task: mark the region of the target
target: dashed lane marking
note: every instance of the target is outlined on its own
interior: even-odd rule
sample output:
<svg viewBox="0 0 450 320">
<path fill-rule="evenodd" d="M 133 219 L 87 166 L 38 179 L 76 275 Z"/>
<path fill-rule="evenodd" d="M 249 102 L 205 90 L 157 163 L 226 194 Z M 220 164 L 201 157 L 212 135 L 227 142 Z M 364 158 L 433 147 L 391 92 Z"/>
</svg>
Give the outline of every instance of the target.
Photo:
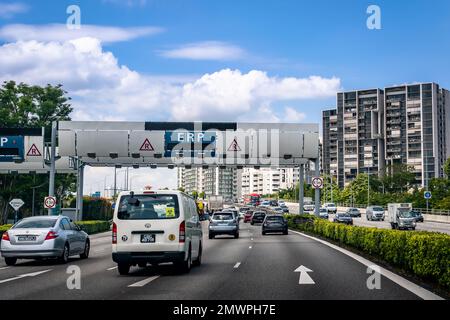
<svg viewBox="0 0 450 320">
<path fill-rule="evenodd" d="M 239 267 L 241 264 L 241 262 L 237 262 L 234 266 L 234 269 L 240 268 Z"/>
<path fill-rule="evenodd" d="M 127 287 L 142 287 L 155 280 L 160 277 L 159 276 L 159 275 L 157 276 L 153 276 L 143 280 L 130 285 Z"/>
</svg>

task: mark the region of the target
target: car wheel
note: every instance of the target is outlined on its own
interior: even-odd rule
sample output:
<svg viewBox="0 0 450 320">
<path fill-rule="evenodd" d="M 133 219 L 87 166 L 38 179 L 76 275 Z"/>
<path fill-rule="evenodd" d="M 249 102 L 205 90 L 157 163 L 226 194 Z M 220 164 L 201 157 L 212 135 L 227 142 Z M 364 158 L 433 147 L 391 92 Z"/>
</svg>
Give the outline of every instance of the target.
<svg viewBox="0 0 450 320">
<path fill-rule="evenodd" d="M 254 225 L 254 222 L 252 220 L 251 225 Z"/>
<path fill-rule="evenodd" d="M 128 275 L 131 265 L 127 263 L 118 263 L 118 271 L 120 275 Z"/>
<path fill-rule="evenodd" d="M 199 247 L 199 251 L 197 259 L 193 261 L 193 265 L 198 266 L 200 266 L 202 262 L 202 244 L 200 243 Z"/>
<path fill-rule="evenodd" d="M 208 237 L 210 238 L 208 239 L 214 239 L 215 236 L 213 234 L 209 233 Z"/>
<path fill-rule="evenodd" d="M 189 251 L 187 259 L 180 262 L 176 264 L 176 267 L 180 274 L 181 273 L 187 273 L 190 271 L 192 264 L 191 250 L 189 246 Z"/>
<path fill-rule="evenodd" d="M 68 262 L 70 253 L 70 249 L 68 244 L 67 243 L 64 245 L 64 249 L 62 254 L 60 258 L 59 257 L 59 262 L 63 264 L 66 264 Z"/>
<path fill-rule="evenodd" d="M 7 257 L 4 258 L 5 260 L 6 265 L 10 266 L 14 266 L 16 264 L 17 260 L 17 258 Z"/>
<path fill-rule="evenodd" d="M 89 257 L 90 247 L 90 242 L 87 240 L 85 244 L 84 251 L 81 255 L 80 253 L 80 258 L 83 259 L 87 259 Z"/>
<path fill-rule="evenodd" d="M 286 230 L 282 233 L 285 235 L 288 235 L 288 230 Z"/>
<path fill-rule="evenodd" d="M 266 233 L 265 231 L 262 231 L 262 234 L 263 236 L 267 234 Z"/>
<path fill-rule="evenodd" d="M 234 237 L 235 239 L 239 238 L 239 232 L 235 233 Z"/>
</svg>

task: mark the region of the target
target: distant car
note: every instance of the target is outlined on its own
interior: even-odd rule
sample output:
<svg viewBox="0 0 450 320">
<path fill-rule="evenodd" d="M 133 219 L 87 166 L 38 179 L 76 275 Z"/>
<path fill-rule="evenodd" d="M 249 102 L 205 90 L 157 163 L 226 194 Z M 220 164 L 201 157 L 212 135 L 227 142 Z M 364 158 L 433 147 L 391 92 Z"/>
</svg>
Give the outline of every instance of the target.
<svg viewBox="0 0 450 320">
<path fill-rule="evenodd" d="M 325 203 L 323 207 L 327 210 L 329 214 L 332 213 L 336 214 L 337 212 L 337 208 L 335 204 L 333 203 Z"/>
<path fill-rule="evenodd" d="M 383 207 L 379 206 L 370 206 L 366 208 L 366 219 L 372 221 L 374 220 L 383 221 L 385 220 L 385 211 Z"/>
<path fill-rule="evenodd" d="M 281 209 L 282 207 L 283 213 L 289 213 L 289 208 L 284 204 L 280 205 Z"/>
<path fill-rule="evenodd" d="M 319 217 L 324 219 L 328 219 L 329 218 L 328 211 L 328 210 L 324 208 L 320 208 L 322 209 L 319 209 Z"/>
<path fill-rule="evenodd" d="M 239 212 L 243 212 L 244 213 L 250 210 L 252 208 L 245 206 L 247 207 L 241 207 L 239 208 Z"/>
<path fill-rule="evenodd" d="M 277 207 L 278 205 L 278 201 L 276 200 L 270 200 L 270 204 L 269 205 L 273 207 Z"/>
<path fill-rule="evenodd" d="M 262 201 L 260 205 L 262 207 L 269 207 L 270 205 L 270 201 Z"/>
<path fill-rule="evenodd" d="M 280 232 L 286 235 L 288 234 L 288 225 L 286 219 L 281 215 L 267 215 L 264 220 L 263 222 L 262 229 L 262 235 L 266 235 L 267 233 L 271 233 Z"/>
<path fill-rule="evenodd" d="M 412 209 L 411 214 L 415 219 L 416 222 L 424 222 L 424 218 L 422 214 L 418 211 L 417 210 L 413 210 Z"/>
<path fill-rule="evenodd" d="M 306 202 L 303 207 L 305 212 L 307 212 L 314 211 L 315 209 L 315 204 L 310 202 Z"/>
<path fill-rule="evenodd" d="M 232 235 L 236 238 L 239 238 L 239 234 L 238 221 L 235 217 L 233 213 L 229 211 L 224 211 L 222 212 L 217 212 L 212 215 L 209 226 L 209 239 L 213 239 L 216 235 Z"/>
<path fill-rule="evenodd" d="M 254 212 L 251 221 L 251 225 L 254 225 L 256 223 L 263 223 L 264 220 L 266 216 L 266 213 L 262 211 L 256 211 L 258 212 Z"/>
<path fill-rule="evenodd" d="M 281 200 L 279 200 L 278 203 L 279 206 L 282 207 L 286 206 L 285 203 L 285 201 Z"/>
<path fill-rule="evenodd" d="M 253 211 L 247 211 L 244 215 L 244 223 L 246 223 L 251 222 L 253 214 Z"/>
<path fill-rule="evenodd" d="M 281 207 L 277 207 L 273 208 L 273 211 L 277 214 L 283 214 L 284 212 L 283 208 Z"/>
<path fill-rule="evenodd" d="M 353 225 L 353 218 L 347 213 L 337 213 L 334 218 L 333 221 L 337 223 L 341 223 L 349 225 Z"/>
<path fill-rule="evenodd" d="M 357 208 L 348 208 L 346 212 L 348 214 L 352 217 L 361 217 L 361 213 L 359 209 Z"/>
<path fill-rule="evenodd" d="M 88 234 L 83 231 L 66 216 L 36 216 L 22 219 L 14 225 L 7 231 L 3 233 L 0 246 L 1 255 L 5 259 L 5 263 L 10 266 L 15 265 L 18 259 L 31 259 L 56 258 L 63 263 L 67 263 L 70 256 L 77 255 L 84 259 L 88 258 L 90 249 L 90 240 Z"/>
</svg>

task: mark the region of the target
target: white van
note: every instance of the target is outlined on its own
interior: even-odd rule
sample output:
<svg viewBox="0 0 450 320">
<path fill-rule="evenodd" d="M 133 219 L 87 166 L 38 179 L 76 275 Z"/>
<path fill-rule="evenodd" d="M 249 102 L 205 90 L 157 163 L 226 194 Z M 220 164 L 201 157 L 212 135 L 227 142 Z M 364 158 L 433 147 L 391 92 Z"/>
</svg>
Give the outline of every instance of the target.
<svg viewBox="0 0 450 320">
<path fill-rule="evenodd" d="M 172 262 L 180 272 L 189 272 L 192 264 L 200 266 L 202 255 L 202 228 L 194 199 L 180 191 L 127 191 L 119 193 L 114 212 L 112 234 L 112 260 L 118 264 L 118 270 L 121 275 L 128 274 L 131 266 L 136 264 L 144 268 L 148 263 L 153 264 Z"/>
</svg>

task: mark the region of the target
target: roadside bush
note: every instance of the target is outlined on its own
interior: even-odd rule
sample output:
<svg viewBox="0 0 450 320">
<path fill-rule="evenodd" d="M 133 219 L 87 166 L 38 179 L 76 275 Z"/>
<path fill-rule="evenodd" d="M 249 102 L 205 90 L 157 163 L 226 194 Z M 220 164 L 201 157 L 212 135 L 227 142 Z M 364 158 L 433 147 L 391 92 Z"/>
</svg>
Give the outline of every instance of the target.
<svg viewBox="0 0 450 320">
<path fill-rule="evenodd" d="M 112 206 L 109 200 L 104 198 L 83 197 L 83 220 L 88 221 L 95 220 L 99 220 L 106 221 L 112 219 L 113 213 Z M 69 207 L 75 208 L 76 204 L 76 199 L 73 199 Z"/>
<path fill-rule="evenodd" d="M 0 225 L 0 235 L 4 233 L 6 231 L 12 227 L 12 225 L 10 224 L 6 224 L 8 225 Z"/>
<path fill-rule="evenodd" d="M 110 222 L 108 221 L 79 221 L 75 223 L 82 228 L 82 230 L 89 234 L 93 234 L 108 231 L 110 230 Z"/>
<path fill-rule="evenodd" d="M 289 227 L 301 231 L 313 233 L 349 246 L 364 252 L 397 267 L 410 272 L 424 279 L 433 281 L 450 290 L 450 236 L 445 234 L 426 232 L 407 232 L 396 230 L 392 230 L 352 226 L 334 223 L 327 220 L 317 218 L 311 215 L 303 216 L 287 216 Z"/>
</svg>

